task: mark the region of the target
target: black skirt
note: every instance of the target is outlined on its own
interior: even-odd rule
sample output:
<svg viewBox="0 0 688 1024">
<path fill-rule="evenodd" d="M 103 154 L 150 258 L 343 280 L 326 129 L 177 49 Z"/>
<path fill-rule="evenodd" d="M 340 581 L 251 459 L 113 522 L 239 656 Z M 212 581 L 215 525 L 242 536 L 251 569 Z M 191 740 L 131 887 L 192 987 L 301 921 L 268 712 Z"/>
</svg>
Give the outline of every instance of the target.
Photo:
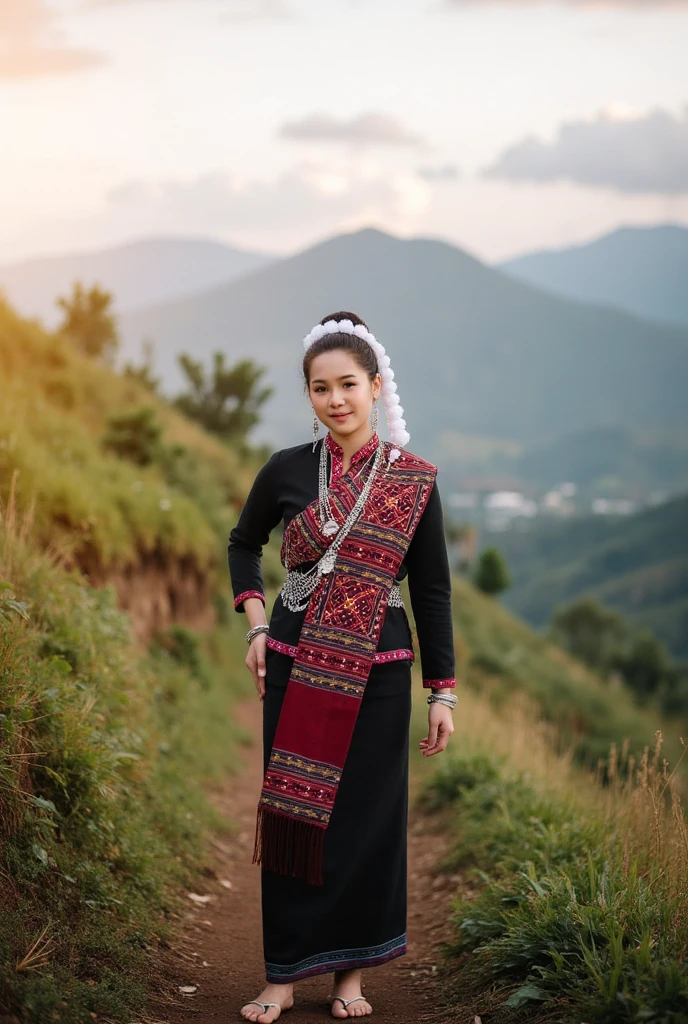
<svg viewBox="0 0 688 1024">
<path fill-rule="evenodd" d="M 263 942 L 267 982 L 283 983 L 337 970 L 376 966 L 406 953 L 408 776 L 411 699 L 411 662 L 401 661 L 374 665 L 365 688 L 324 843 L 322 887 L 261 868 Z M 263 704 L 263 734 L 264 772 L 267 766 L 293 659 L 268 648 L 266 659 L 266 695 Z"/>
</svg>

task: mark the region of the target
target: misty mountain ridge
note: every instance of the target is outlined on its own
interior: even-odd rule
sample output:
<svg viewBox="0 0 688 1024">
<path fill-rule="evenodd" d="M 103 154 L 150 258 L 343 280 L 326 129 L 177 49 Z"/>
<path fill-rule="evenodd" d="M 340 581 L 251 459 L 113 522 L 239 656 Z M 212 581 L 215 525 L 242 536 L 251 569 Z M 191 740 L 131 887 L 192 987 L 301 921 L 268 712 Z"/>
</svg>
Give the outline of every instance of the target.
<svg viewBox="0 0 688 1024">
<path fill-rule="evenodd" d="M 105 249 L 31 259 L 0 267 L 0 288 L 14 307 L 24 316 L 41 318 L 51 328 L 59 322 L 60 314 L 55 303 L 57 296 L 70 294 L 73 283 L 80 279 L 88 288 L 95 283 L 114 294 L 116 312 L 124 312 L 200 292 L 214 287 L 271 262 L 275 257 L 226 245 L 208 238 L 146 238 Z"/>
<path fill-rule="evenodd" d="M 586 244 L 558 249 L 536 251 L 499 263 L 500 268 L 522 281 L 555 294 L 583 302 L 612 306 L 641 317 L 688 326 L 688 228 L 671 224 L 644 227 L 622 227 Z"/>
<path fill-rule="evenodd" d="M 281 444 L 297 443 L 310 433 L 310 414 L 300 375 L 301 339 L 327 312 L 349 308 L 362 316 L 391 356 L 411 438 L 410 448 L 431 458 L 445 432 L 515 440 L 527 446 L 543 444 L 565 434 L 604 424 L 649 428 L 685 427 L 688 417 L 683 388 L 688 368 L 688 329 L 648 322 L 613 309 L 587 306 L 540 291 L 440 240 L 402 239 L 370 228 L 334 237 L 206 293 L 127 314 L 122 319 L 124 357 L 137 359 L 143 337 L 154 338 L 165 389 L 175 392 L 182 384 L 176 356 L 186 350 L 208 363 L 213 350 L 223 350 L 230 361 L 248 356 L 267 368 L 266 379 L 277 391 L 265 408 L 259 439 Z"/>
</svg>

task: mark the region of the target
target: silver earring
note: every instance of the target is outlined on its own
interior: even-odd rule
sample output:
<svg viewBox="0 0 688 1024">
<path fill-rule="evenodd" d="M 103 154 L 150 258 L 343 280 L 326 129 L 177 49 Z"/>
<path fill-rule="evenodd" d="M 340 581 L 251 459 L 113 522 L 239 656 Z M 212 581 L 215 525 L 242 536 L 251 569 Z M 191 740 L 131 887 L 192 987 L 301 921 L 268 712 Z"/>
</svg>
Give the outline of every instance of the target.
<svg viewBox="0 0 688 1024">
<path fill-rule="evenodd" d="M 314 453 L 316 444 L 318 439 L 319 427 L 319 421 L 316 414 L 314 412 L 313 423 L 313 441 L 312 450 Z"/>
<path fill-rule="evenodd" d="M 378 432 L 377 431 L 378 425 L 378 415 L 377 398 L 373 403 L 371 422 L 371 426 L 374 433 Z"/>
</svg>

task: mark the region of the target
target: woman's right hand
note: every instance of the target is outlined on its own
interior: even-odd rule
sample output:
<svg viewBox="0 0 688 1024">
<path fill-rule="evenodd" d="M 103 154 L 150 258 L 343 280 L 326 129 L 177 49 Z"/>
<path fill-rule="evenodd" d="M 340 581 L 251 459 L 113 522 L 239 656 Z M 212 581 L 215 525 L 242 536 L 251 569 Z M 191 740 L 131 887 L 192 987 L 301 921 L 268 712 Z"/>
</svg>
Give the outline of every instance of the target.
<svg viewBox="0 0 688 1024">
<path fill-rule="evenodd" d="M 249 646 L 248 652 L 245 661 L 247 667 L 251 673 L 260 699 L 263 700 L 265 696 L 265 690 L 267 634 L 263 632 L 254 637 Z"/>
</svg>

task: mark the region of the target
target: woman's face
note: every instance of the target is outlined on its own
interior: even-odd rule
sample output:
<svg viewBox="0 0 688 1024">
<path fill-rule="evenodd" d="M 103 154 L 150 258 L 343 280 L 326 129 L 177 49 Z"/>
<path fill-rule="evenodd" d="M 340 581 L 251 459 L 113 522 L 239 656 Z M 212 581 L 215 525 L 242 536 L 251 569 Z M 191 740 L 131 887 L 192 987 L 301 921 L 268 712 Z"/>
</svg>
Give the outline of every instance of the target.
<svg viewBox="0 0 688 1024">
<path fill-rule="evenodd" d="M 312 361 L 310 369 L 309 395 L 318 418 L 333 434 L 348 436 L 368 425 L 373 401 L 378 397 L 381 385 L 379 373 L 372 382 L 353 356 L 345 350 L 337 349 L 317 355 Z"/>
</svg>

